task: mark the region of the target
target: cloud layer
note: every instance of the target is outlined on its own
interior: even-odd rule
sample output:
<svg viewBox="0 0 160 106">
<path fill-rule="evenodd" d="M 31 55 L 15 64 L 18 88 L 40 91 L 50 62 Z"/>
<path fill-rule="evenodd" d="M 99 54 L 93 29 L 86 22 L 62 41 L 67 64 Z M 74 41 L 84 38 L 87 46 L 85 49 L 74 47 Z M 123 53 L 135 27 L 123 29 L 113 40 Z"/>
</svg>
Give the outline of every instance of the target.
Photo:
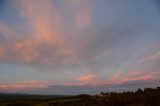
<svg viewBox="0 0 160 106">
<path fill-rule="evenodd" d="M 62 1 L 56 0 L 38 0 L 38 2 L 34 0 L 26 0 L 24 1 L 18 0 L 7 1 L 2 4 L 3 5 L 0 9 L 0 33 L 0 66 L 8 67 L 0 69 L 1 76 L 6 75 L 6 78 L 1 78 L 0 84 L 0 88 L 7 91 L 11 88 L 15 90 L 21 89 L 25 90 L 34 89 L 50 89 L 50 85 L 62 85 L 66 88 L 81 86 L 85 88 L 89 87 L 103 86 L 102 89 L 105 86 L 123 85 L 128 84 L 131 82 L 136 84 L 139 80 L 146 85 L 147 80 L 150 84 L 155 81 L 159 81 L 158 75 L 160 74 L 159 70 L 160 60 L 160 46 L 159 39 L 160 41 L 159 30 L 160 25 L 159 18 L 159 10 L 156 4 L 150 5 L 151 0 L 148 0 L 144 3 L 137 0 L 129 2 L 125 0 L 118 2 L 106 0 L 99 1 L 93 0 L 66 0 Z M 36 75 L 43 74 L 42 76 L 32 76 L 31 79 L 25 77 L 25 79 L 21 78 L 19 73 L 17 73 L 17 77 L 7 78 L 15 72 L 17 70 L 22 73 L 27 73 Z M 16 67 L 14 70 L 10 68 L 12 65 Z M 26 67 L 32 68 L 28 70 Z M 7 14 L 9 10 L 10 14 Z"/>
<path fill-rule="evenodd" d="M 11 91 L 9 92 L 14 91 L 12 92 L 17 91 L 21 91 L 30 90 L 44 88 L 48 88 L 48 85 L 46 81 L 39 81 L 33 80 L 31 81 L 25 81 L 19 82 L 12 84 L 0 84 L 0 90 L 3 91 Z"/>
</svg>

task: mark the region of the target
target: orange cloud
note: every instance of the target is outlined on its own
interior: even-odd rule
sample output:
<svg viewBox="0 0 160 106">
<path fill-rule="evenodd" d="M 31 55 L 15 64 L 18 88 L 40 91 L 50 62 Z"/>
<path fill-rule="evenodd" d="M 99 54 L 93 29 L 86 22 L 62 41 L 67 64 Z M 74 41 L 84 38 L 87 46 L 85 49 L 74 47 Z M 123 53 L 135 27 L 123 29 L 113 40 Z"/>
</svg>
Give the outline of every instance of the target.
<svg viewBox="0 0 160 106">
<path fill-rule="evenodd" d="M 86 84 L 90 83 L 90 84 L 94 82 L 94 80 L 95 76 L 93 75 L 83 75 L 77 78 L 77 80 L 82 84 Z"/>
<path fill-rule="evenodd" d="M 48 88 L 48 83 L 45 81 L 41 81 L 33 80 L 31 81 L 26 81 L 18 82 L 10 84 L 0 84 L 0 89 L 3 90 L 28 90 L 42 88 Z"/>
</svg>

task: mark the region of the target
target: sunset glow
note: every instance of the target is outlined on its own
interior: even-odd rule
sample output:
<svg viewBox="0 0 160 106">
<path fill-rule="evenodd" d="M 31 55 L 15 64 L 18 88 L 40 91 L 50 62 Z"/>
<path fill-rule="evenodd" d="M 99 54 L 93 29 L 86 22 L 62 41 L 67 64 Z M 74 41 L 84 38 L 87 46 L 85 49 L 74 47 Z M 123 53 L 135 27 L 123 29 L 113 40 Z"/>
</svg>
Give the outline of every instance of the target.
<svg viewBox="0 0 160 106">
<path fill-rule="evenodd" d="M 156 0 L 131 0 L 133 1 L 125 0 L 1 0 L 0 3 L 0 92 L 6 92 L 48 94 L 66 94 L 71 93 L 76 94 L 83 93 L 96 93 L 102 90 L 115 90 L 120 91 L 124 88 L 131 90 L 137 88 L 152 87 L 160 85 L 160 15 L 160 3 Z M 69 90 L 73 88 L 79 90 L 72 92 Z M 135 87 L 128 87 L 131 83 Z M 91 92 L 96 88 L 96 91 Z M 88 92 L 88 89 L 92 91 Z"/>
</svg>

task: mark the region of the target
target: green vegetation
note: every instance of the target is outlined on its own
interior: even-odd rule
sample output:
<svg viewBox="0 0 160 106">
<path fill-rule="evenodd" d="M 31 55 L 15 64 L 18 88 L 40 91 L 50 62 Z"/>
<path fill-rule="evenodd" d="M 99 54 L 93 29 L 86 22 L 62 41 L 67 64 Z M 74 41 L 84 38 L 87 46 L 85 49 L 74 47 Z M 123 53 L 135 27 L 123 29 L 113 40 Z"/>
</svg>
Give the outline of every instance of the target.
<svg viewBox="0 0 160 106">
<path fill-rule="evenodd" d="M 83 94 L 75 96 L 54 96 L 50 95 L 46 96 L 42 95 L 29 95 L 7 94 L 1 93 L 0 96 L 0 106 L 160 106 L 160 87 L 156 87 L 158 88 L 145 88 L 144 90 L 138 89 L 137 91 L 133 92 L 124 92 L 120 93 L 112 92 L 103 93 L 103 92 L 97 95 L 92 96 L 85 94 Z"/>
</svg>

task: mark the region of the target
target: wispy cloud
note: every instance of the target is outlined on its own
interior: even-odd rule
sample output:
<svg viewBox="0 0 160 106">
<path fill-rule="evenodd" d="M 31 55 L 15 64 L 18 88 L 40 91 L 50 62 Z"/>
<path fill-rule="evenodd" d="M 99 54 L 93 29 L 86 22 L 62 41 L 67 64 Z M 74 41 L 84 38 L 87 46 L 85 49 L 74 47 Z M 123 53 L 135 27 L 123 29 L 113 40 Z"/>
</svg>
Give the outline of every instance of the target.
<svg viewBox="0 0 160 106">
<path fill-rule="evenodd" d="M 143 65 L 145 63 L 157 61 L 160 61 L 160 51 L 158 51 L 154 53 L 143 57 L 144 58 L 138 59 L 135 63 L 135 65 Z"/>
<path fill-rule="evenodd" d="M 114 1 L 86 0 L 31 0 L 14 0 L 12 1 L 7 1 L 2 7 L 2 11 L 0 13 L 0 35 L 0 66 L 3 66 L 2 71 L 4 72 L 0 76 L 1 81 L 0 88 L 7 89 L 28 89 L 32 88 L 35 89 L 48 86 L 44 81 L 34 81 L 10 83 L 1 83 L 5 81 L 5 79 L 12 79 L 10 78 L 6 78 L 16 71 L 21 73 L 13 74 L 18 77 L 12 78 L 15 80 L 21 80 L 23 79 L 21 75 L 26 76 L 25 73 L 32 74 L 33 71 L 36 75 L 37 79 L 52 79 L 51 85 L 58 84 L 77 86 L 102 86 L 102 85 L 106 86 L 118 84 L 125 84 L 131 81 L 135 82 L 138 81 L 150 81 L 158 79 L 159 71 L 158 67 L 160 59 L 159 42 L 159 26 L 157 17 L 159 13 L 155 11 L 154 5 L 150 5 L 136 1 L 128 2 L 121 1 L 118 3 Z M 157 42 L 154 47 L 148 47 L 156 42 Z M 154 11 L 154 14 L 150 14 L 148 11 Z M 141 11 L 135 11 L 135 7 Z M 29 76 L 33 79 L 34 79 L 34 76 Z M 40 71 L 44 70 L 45 74 Z M 1 77 L 4 73 L 5 77 Z M 37 88 L 33 85 L 33 84 L 37 85 Z M 12 64 L 15 69 L 12 69 Z M 26 81 L 29 78 L 25 77 Z M 11 10 L 10 14 L 7 13 Z M 65 77 L 62 80 L 61 77 Z M 116 71 L 118 69 L 121 71 Z M 24 72 L 25 70 L 29 71 Z"/>
<path fill-rule="evenodd" d="M 89 1 L 90 0 L 82 0 L 84 1 L 76 0 L 67 0 L 68 2 L 71 6 L 73 10 L 74 21 L 76 26 L 81 28 L 89 25 L 91 21 L 91 7 Z"/>
<path fill-rule="evenodd" d="M 15 2 L 17 9 L 25 21 L 25 22 L 29 24 L 32 30 L 30 33 L 21 33 L 15 30 L 11 27 L 6 27 L 8 26 L 4 24 L 0 24 L 0 30 L 2 34 L 1 37 L 3 37 L 5 40 L 3 40 L 3 44 L 1 46 L 1 59 L 2 57 L 2 53 L 6 51 L 4 51 L 5 49 L 8 54 L 10 51 L 11 55 L 5 56 L 4 57 L 8 58 L 5 60 L 14 60 L 18 62 L 30 63 L 34 63 L 39 64 L 38 60 L 45 64 L 49 64 L 55 61 L 59 60 L 59 64 L 73 64 L 78 54 L 69 43 L 66 39 L 67 36 L 64 36 L 64 34 L 62 28 L 63 27 L 60 13 L 57 8 L 56 9 L 53 5 L 53 1 L 51 0 L 40 0 L 37 6 L 37 2 L 32 0 L 22 1 L 17 0 Z M 49 51 L 48 56 L 46 56 L 44 52 L 47 51 L 45 50 Z M 7 40 L 6 39 L 10 41 L 11 39 L 11 42 L 4 41 Z M 14 40 L 15 35 L 17 39 Z M 22 38 L 21 35 L 25 35 Z"/>
<path fill-rule="evenodd" d="M 30 90 L 42 88 L 48 88 L 48 82 L 44 81 L 30 80 L 32 81 L 25 81 L 13 83 L 8 84 L 10 83 L 0 84 L 0 90 L 3 90 L 1 91 L 5 90 L 12 91 L 17 90 L 15 91 L 22 90 Z"/>
<path fill-rule="evenodd" d="M 28 50 L 38 52 L 38 50 L 39 46 L 44 45 L 48 45 L 52 47 L 53 47 L 53 51 L 56 56 L 54 57 L 65 56 L 73 56 L 73 52 L 74 52 L 68 45 L 63 35 L 61 35 L 61 17 L 59 14 L 58 10 L 52 6 L 52 1 L 48 0 L 45 1 L 41 0 L 38 3 L 41 8 L 37 7 L 36 2 L 29 0 L 30 1 L 21 2 L 17 2 L 18 7 L 20 7 L 19 10 L 29 22 L 32 26 L 34 31 L 33 32 L 31 37 L 26 40 L 25 39 L 26 43 L 23 43 L 24 41 L 21 42 L 24 47 L 29 46 L 29 47 L 34 50 Z M 53 17 L 53 20 L 50 18 Z M 23 47 L 22 45 L 21 47 Z M 38 54 L 37 52 L 36 54 Z"/>
<path fill-rule="evenodd" d="M 95 60 L 99 60 L 104 58 L 111 54 L 112 52 L 110 49 L 109 51 L 103 52 L 97 55 L 94 59 Z"/>
<path fill-rule="evenodd" d="M 127 72 L 124 72 L 118 71 L 112 76 L 111 77 L 107 82 L 109 84 L 121 84 L 126 83 L 132 81 L 142 81 L 157 80 L 158 78 L 159 73 L 160 75 L 159 71 L 158 73 L 157 70 L 149 72 L 144 71 L 140 70 L 131 70 Z"/>
</svg>

